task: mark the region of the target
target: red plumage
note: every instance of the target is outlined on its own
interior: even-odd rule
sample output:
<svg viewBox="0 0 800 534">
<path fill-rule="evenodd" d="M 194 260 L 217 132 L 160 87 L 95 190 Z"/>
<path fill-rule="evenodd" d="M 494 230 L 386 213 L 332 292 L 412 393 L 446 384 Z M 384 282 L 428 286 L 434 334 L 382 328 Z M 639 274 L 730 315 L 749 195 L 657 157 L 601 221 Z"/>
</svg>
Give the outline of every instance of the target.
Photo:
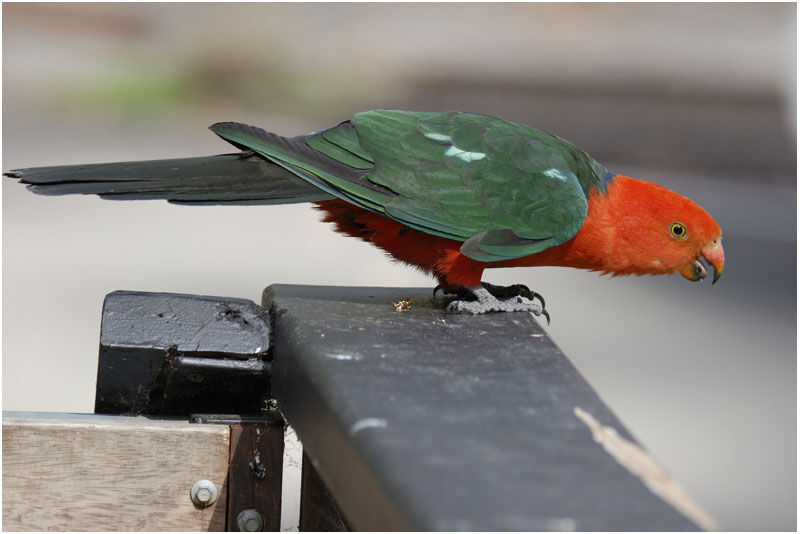
<svg viewBox="0 0 800 534">
<path fill-rule="evenodd" d="M 368 211 L 338 199 L 316 203 L 316 208 L 324 212 L 323 221 L 333 223 L 337 231 L 371 242 L 399 261 L 413 265 L 436 277 L 443 289 L 448 292 L 479 286 L 484 268 L 495 267 L 541 266 L 562 266 L 593 270 L 615 275 L 634 274 L 669 274 L 677 272 L 690 279 L 697 279 L 695 260 L 702 255 L 714 265 L 718 276 L 724 266 L 720 227 L 703 209 L 691 200 L 653 183 L 618 175 L 608 183 L 607 193 L 593 189 L 588 200 L 588 215 L 578 234 L 567 242 L 530 256 L 499 262 L 482 262 L 471 259 L 460 252 L 461 242 L 432 235 L 406 226 L 388 217 Z M 683 225 L 686 231 L 682 237 L 670 233 L 675 223 Z"/>
</svg>

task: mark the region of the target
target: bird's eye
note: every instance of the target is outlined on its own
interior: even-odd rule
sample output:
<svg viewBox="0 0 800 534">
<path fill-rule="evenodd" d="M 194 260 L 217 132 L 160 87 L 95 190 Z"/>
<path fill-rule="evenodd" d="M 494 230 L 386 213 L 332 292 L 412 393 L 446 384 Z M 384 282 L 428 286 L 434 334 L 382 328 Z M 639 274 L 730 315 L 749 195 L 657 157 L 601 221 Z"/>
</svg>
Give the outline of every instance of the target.
<svg viewBox="0 0 800 534">
<path fill-rule="evenodd" d="M 670 228 L 671 233 L 674 237 L 681 238 L 685 237 L 687 232 L 685 225 L 681 223 L 673 223 Z"/>
</svg>

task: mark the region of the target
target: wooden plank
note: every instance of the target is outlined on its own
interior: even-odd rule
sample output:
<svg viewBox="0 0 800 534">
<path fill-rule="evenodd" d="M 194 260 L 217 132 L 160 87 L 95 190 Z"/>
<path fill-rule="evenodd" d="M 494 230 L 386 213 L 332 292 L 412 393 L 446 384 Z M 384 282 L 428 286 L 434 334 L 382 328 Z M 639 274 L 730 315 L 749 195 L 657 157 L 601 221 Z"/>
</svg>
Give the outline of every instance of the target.
<svg viewBox="0 0 800 534">
<path fill-rule="evenodd" d="M 317 472 L 308 456 L 304 452 L 302 463 L 301 499 L 300 507 L 299 532 L 343 532 L 352 530 L 333 499 L 324 483 Z"/>
<path fill-rule="evenodd" d="M 253 510 L 262 517 L 262 531 L 279 531 L 281 519 L 281 504 L 284 432 L 282 420 L 280 424 L 241 424 L 231 425 L 231 455 L 229 479 L 227 531 L 241 531 L 238 524 L 240 514 L 247 510 Z"/>
<path fill-rule="evenodd" d="M 58 415 L 36 416 L 5 413 L 3 419 L 3 529 L 19 531 L 193 531 L 225 530 L 226 479 L 229 453 L 229 428 L 224 425 L 204 425 L 119 417 Z M 207 508 L 198 508 L 190 501 L 190 490 L 196 480 L 209 479 L 218 487 L 219 495 L 216 503 Z"/>
<path fill-rule="evenodd" d="M 264 293 L 263 305 L 274 309 L 274 391 L 284 416 L 296 431 L 317 472 L 351 526 L 357 530 L 458 531 L 635 530 L 698 530 L 697 516 L 684 515 L 689 508 L 665 499 L 670 483 L 655 487 L 636 466 L 646 465 L 646 453 L 530 314 L 498 313 L 479 316 L 446 314 L 447 298 L 433 298 L 429 289 L 272 285 Z M 619 436 L 619 449 L 639 451 L 622 457 L 611 453 L 579 414 L 588 414 L 605 435 Z M 409 298 L 413 303 L 409 310 L 397 312 L 391 302 Z M 622 462 L 632 456 L 637 462 Z"/>
</svg>

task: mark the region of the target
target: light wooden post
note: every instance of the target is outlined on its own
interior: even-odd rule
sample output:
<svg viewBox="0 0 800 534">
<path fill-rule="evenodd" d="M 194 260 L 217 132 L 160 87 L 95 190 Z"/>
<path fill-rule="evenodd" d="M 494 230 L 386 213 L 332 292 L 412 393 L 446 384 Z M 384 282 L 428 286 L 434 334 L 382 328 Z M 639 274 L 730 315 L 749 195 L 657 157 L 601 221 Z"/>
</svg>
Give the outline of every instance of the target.
<svg viewBox="0 0 800 534">
<path fill-rule="evenodd" d="M 225 529 L 227 478 L 231 432 L 227 425 L 211 425 L 156 421 L 140 418 L 47 414 L 43 416 L 5 414 L 3 418 L 3 529 L 17 531 L 219 531 Z M 215 503 L 205 509 L 194 505 L 190 498 L 190 491 L 195 482 L 206 478 L 216 485 L 218 493 Z"/>
</svg>

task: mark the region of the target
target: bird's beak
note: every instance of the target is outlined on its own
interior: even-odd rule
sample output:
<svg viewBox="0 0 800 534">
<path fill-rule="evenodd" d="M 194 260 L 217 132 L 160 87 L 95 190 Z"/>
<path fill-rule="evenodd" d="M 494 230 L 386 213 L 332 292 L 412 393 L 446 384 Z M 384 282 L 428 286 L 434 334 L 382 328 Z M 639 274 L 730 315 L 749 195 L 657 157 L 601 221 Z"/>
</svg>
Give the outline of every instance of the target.
<svg viewBox="0 0 800 534">
<path fill-rule="evenodd" d="M 703 260 L 713 271 L 712 286 L 720 277 L 724 269 L 724 251 L 719 239 L 702 249 L 698 257 L 685 265 L 679 270 L 680 274 L 687 279 L 693 281 L 700 281 L 706 278 L 707 271 L 701 260 Z"/>
</svg>

